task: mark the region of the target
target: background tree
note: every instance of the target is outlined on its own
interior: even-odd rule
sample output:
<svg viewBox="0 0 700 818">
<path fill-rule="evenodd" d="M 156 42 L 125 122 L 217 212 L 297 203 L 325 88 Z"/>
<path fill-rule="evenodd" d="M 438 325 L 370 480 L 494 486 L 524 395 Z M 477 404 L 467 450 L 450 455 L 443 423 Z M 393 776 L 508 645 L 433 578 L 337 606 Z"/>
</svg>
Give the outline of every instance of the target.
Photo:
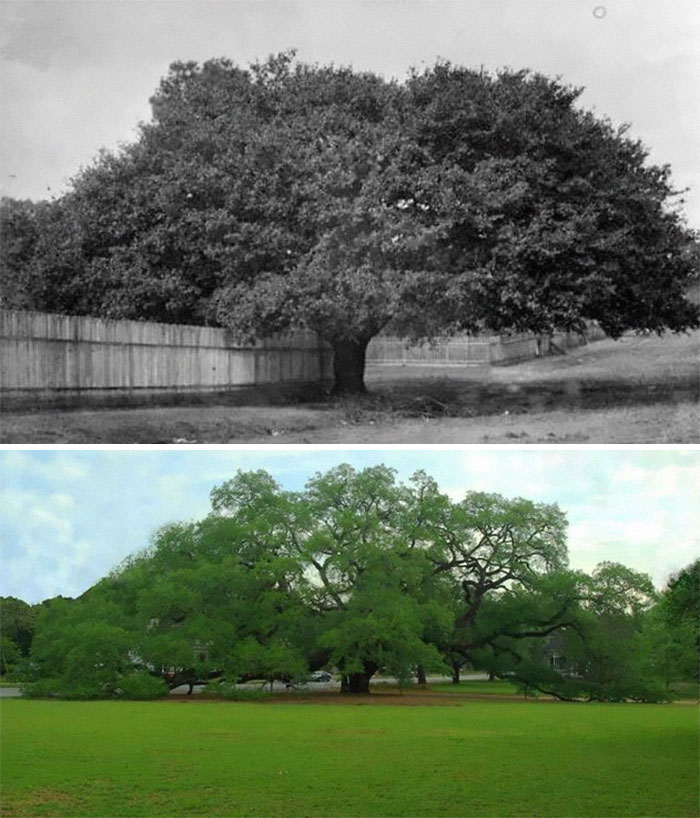
<svg viewBox="0 0 700 818">
<path fill-rule="evenodd" d="M 27 680 L 36 682 L 36 688 L 29 687 L 27 692 L 42 695 L 59 693 L 71 698 L 100 698 L 115 695 L 120 675 L 129 673 L 132 665 L 130 650 L 133 646 L 133 638 L 129 631 L 129 620 L 121 606 L 105 598 L 98 585 L 76 600 L 58 598 L 41 607 L 37 621 L 36 632 L 31 651 L 31 661 L 27 670 Z"/>
<path fill-rule="evenodd" d="M 661 594 L 658 603 L 646 619 L 643 636 L 646 641 L 645 648 L 653 671 L 662 678 L 668 690 L 673 682 L 685 681 L 700 682 L 700 558 L 671 577 Z"/>
<path fill-rule="evenodd" d="M 614 338 L 627 330 L 680 330 L 698 325 L 698 310 L 684 296 L 696 272 L 688 247 L 692 238 L 674 204 L 669 168 L 649 165 L 647 150 L 622 129 L 575 107 L 581 91 L 528 71 L 483 72 L 440 63 L 398 83 L 348 69 L 294 63 L 291 51 L 244 70 L 227 60 L 173 64 L 152 99 L 152 121 L 142 126 L 138 140 L 115 154 L 104 154 L 75 178 L 70 194 L 53 204 L 32 249 L 17 249 L 16 258 L 30 257 L 31 280 L 46 287 L 32 303 L 45 309 L 167 321 L 223 324 L 242 334 L 266 335 L 290 327 L 310 327 L 334 347 L 336 391 L 363 391 L 364 354 L 369 340 L 383 330 L 418 339 L 455 331 L 580 329 L 593 318 Z M 13 220 L 27 234 L 26 218 Z"/>
<path fill-rule="evenodd" d="M 23 600 L 13 597 L 0 597 L 0 630 L 2 634 L 2 656 L 0 662 L 0 674 L 4 675 L 12 670 L 21 659 L 25 658 L 29 655 L 35 630 L 39 607 L 30 605 Z"/>
<path fill-rule="evenodd" d="M 37 207 L 33 202 L 2 197 L 0 205 L 0 268 L 2 275 L 0 290 L 0 303 L 4 308 L 17 309 L 30 309 L 34 306 L 33 283 L 29 279 L 29 269 L 33 259 L 38 236 L 36 227 L 37 215 Z"/>
</svg>

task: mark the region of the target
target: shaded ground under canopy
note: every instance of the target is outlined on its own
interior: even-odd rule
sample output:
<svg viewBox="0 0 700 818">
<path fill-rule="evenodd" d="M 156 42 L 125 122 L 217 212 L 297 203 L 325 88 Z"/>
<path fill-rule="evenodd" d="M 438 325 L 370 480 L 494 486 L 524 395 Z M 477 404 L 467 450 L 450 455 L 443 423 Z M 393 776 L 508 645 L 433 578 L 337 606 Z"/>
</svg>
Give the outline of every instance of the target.
<svg viewBox="0 0 700 818">
<path fill-rule="evenodd" d="M 471 368 L 407 367 L 368 367 L 366 380 L 370 394 L 357 398 L 271 406 L 201 406 L 8 413 L 2 414 L 0 439 L 7 443 L 491 443 L 503 442 L 700 443 L 700 331 L 677 336 L 628 336 L 618 341 L 605 339 L 560 356 L 543 358 L 507 367 Z"/>
</svg>

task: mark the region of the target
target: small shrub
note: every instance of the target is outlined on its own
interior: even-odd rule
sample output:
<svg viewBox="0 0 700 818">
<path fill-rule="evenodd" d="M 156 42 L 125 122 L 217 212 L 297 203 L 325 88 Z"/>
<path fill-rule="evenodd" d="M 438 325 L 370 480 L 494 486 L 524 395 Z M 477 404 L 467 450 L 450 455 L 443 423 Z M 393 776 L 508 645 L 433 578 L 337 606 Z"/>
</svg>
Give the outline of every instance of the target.
<svg viewBox="0 0 700 818">
<path fill-rule="evenodd" d="M 117 694 L 120 698 L 138 700 L 149 700 L 161 698 L 168 694 L 168 687 L 164 680 L 153 676 L 145 672 L 137 672 L 135 673 L 121 677 L 118 682 Z"/>
<path fill-rule="evenodd" d="M 697 682 L 693 681 L 684 682 L 682 681 L 671 683 L 669 690 L 673 697 L 679 699 L 687 698 L 688 699 L 696 699 L 700 698 L 700 688 Z"/>
<path fill-rule="evenodd" d="M 97 683 L 83 682 L 85 683 L 76 683 L 69 686 L 65 685 L 59 691 L 58 697 L 69 700 L 89 700 L 111 698 L 113 697 L 113 689 L 109 686 Z"/>
<path fill-rule="evenodd" d="M 30 698 L 57 698 L 69 700 L 84 700 L 107 699 L 113 698 L 115 694 L 115 687 L 113 683 L 96 680 L 71 680 L 64 677 L 57 678 L 43 678 L 23 685 L 23 696 Z"/>
<path fill-rule="evenodd" d="M 633 701 L 649 703 L 657 703 L 669 701 L 671 697 L 663 684 L 657 680 L 636 680 L 630 683 L 627 689 L 627 698 Z"/>
<path fill-rule="evenodd" d="M 54 678 L 43 678 L 29 683 L 25 683 L 22 689 L 22 696 L 29 698 L 41 698 L 58 697 L 62 683 L 60 679 Z"/>
</svg>

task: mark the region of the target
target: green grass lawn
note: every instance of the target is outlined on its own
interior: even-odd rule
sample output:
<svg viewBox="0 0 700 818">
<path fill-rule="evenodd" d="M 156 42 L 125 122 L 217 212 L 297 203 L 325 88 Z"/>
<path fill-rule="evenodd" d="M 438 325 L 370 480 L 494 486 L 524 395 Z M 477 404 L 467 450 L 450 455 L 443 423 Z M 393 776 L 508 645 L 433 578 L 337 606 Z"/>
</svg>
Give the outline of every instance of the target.
<svg viewBox="0 0 700 818">
<path fill-rule="evenodd" d="M 83 702 L 6 700 L 2 702 L 2 771 L 3 815 L 120 816 L 470 816 L 698 816 L 698 723 L 696 707 L 677 705 L 616 705 L 462 700 L 446 706 L 215 703 L 207 702 Z"/>
<path fill-rule="evenodd" d="M 526 698 L 514 683 L 499 678 L 492 681 L 484 680 L 469 680 L 463 681 L 456 685 L 451 683 L 436 683 L 429 685 L 429 690 L 443 693 L 470 694 L 477 696 L 489 695 L 494 696 L 518 696 Z M 700 700 L 700 690 L 696 682 L 673 682 L 669 689 L 669 698 L 675 700 Z M 528 694 L 528 698 L 537 698 L 542 695 L 534 691 Z"/>
<path fill-rule="evenodd" d="M 483 680 L 471 680 L 469 681 L 463 681 L 458 684 L 446 683 L 431 684 L 429 688 L 432 691 L 459 693 L 471 693 L 479 696 L 484 695 L 508 696 L 521 695 L 518 690 L 515 684 L 505 680 L 495 680 L 491 681 Z"/>
</svg>

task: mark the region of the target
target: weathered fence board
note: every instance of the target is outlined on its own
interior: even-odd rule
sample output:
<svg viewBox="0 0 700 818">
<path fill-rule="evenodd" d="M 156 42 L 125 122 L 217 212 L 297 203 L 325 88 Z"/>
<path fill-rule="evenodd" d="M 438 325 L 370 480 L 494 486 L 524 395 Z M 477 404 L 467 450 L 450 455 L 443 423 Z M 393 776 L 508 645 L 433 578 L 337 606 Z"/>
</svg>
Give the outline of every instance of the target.
<svg viewBox="0 0 700 818">
<path fill-rule="evenodd" d="M 5 399 L 17 392 L 45 394 L 64 390 L 86 392 L 98 390 L 132 391 L 137 390 L 169 390 L 210 391 L 274 384 L 312 383 L 329 380 L 332 376 L 332 351 L 312 332 L 299 332 L 282 335 L 244 345 L 235 343 L 227 330 L 216 328 L 172 325 L 15 311 L 0 310 L 0 389 Z"/>
<path fill-rule="evenodd" d="M 156 396 L 185 392 L 225 392 L 250 387 L 319 383 L 332 379 L 332 350 L 312 332 L 289 333 L 243 345 L 235 343 L 227 329 L 189 326 L 0 310 L 0 394 L 3 406 L 52 404 L 59 395 L 63 406 L 90 403 L 91 394 L 101 400 L 150 393 Z M 367 351 L 367 365 L 481 366 L 514 362 L 549 353 L 552 342 L 563 349 L 587 342 L 585 336 L 561 334 L 552 337 L 522 334 L 507 336 L 456 337 L 437 339 L 433 344 L 409 345 L 402 339 L 380 336 L 372 340 Z M 592 340 L 603 335 L 595 325 L 585 334 Z"/>
</svg>

